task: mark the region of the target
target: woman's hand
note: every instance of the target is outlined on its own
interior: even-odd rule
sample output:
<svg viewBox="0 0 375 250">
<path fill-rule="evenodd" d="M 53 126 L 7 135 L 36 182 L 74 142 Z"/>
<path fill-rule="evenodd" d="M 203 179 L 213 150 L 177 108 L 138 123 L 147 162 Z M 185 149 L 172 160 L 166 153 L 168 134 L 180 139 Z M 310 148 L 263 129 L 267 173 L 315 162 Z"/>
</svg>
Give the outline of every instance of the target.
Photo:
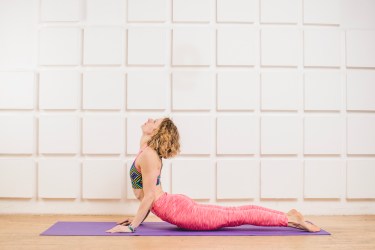
<svg viewBox="0 0 375 250">
<path fill-rule="evenodd" d="M 120 222 L 117 222 L 117 225 L 122 225 L 126 226 L 130 225 L 133 219 L 129 218 L 126 219 Z"/>
<path fill-rule="evenodd" d="M 111 229 L 106 231 L 108 233 L 119 233 L 117 232 L 124 233 L 132 233 L 132 231 L 126 226 L 120 225 L 118 225 L 116 226 Z"/>
</svg>

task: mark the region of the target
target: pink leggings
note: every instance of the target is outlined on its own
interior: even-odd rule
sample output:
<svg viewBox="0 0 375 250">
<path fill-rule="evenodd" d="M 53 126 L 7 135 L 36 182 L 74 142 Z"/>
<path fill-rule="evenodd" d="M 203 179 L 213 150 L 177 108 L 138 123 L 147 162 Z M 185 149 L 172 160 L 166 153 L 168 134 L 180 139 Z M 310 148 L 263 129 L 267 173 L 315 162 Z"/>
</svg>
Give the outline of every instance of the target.
<svg viewBox="0 0 375 250">
<path fill-rule="evenodd" d="M 282 212 L 261 207 L 252 205 L 245 206 L 231 207 L 199 204 L 185 195 L 179 194 L 171 194 L 165 193 L 155 201 L 152 206 L 151 211 L 161 219 L 184 229 L 193 230 L 213 230 L 224 227 L 233 227 L 248 224 L 260 226 L 288 226 L 288 219 L 286 214 Z"/>
</svg>

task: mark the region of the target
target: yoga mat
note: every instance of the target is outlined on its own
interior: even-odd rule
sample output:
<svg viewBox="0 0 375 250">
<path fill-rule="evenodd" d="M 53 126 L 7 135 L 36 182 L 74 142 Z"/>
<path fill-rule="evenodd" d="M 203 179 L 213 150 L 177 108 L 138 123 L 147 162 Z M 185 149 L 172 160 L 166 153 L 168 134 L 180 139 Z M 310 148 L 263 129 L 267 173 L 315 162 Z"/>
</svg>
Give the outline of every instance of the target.
<svg viewBox="0 0 375 250">
<path fill-rule="evenodd" d="M 144 222 L 138 227 L 135 233 L 106 233 L 105 231 L 110 229 L 117 224 L 114 222 L 57 222 L 41 234 L 43 236 L 288 236 L 295 235 L 293 236 L 304 235 L 330 235 L 329 232 L 322 230 L 320 232 L 312 233 L 304 231 L 299 229 L 287 227 L 270 227 L 246 225 L 235 227 L 228 227 L 210 231 L 191 231 L 182 229 L 166 222 Z"/>
</svg>

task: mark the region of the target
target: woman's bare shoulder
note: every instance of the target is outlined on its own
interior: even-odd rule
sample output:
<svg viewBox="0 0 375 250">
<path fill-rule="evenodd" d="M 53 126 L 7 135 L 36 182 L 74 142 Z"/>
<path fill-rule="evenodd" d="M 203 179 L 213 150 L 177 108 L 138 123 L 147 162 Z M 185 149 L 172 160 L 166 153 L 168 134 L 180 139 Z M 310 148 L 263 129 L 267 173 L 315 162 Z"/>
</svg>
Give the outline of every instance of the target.
<svg viewBox="0 0 375 250">
<path fill-rule="evenodd" d="M 148 147 L 144 149 L 142 153 L 139 157 L 139 159 L 141 162 L 157 160 L 159 159 L 158 155 L 156 151 L 150 147 Z"/>
</svg>

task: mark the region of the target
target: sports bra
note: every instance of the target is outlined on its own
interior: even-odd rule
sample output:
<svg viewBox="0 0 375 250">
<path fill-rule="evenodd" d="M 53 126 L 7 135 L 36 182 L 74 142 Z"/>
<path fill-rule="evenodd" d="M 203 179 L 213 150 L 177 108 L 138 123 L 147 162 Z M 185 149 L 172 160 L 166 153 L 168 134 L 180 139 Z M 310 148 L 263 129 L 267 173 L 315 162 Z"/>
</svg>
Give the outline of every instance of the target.
<svg viewBox="0 0 375 250">
<path fill-rule="evenodd" d="M 132 186 L 135 189 L 143 189 L 143 185 L 142 178 L 141 170 L 139 171 L 137 170 L 135 162 L 138 157 L 143 151 L 147 146 L 141 150 L 137 155 L 130 169 L 130 175 Z M 159 176 L 157 178 L 156 185 L 160 185 L 161 181 L 160 180 L 160 173 Z"/>
</svg>

